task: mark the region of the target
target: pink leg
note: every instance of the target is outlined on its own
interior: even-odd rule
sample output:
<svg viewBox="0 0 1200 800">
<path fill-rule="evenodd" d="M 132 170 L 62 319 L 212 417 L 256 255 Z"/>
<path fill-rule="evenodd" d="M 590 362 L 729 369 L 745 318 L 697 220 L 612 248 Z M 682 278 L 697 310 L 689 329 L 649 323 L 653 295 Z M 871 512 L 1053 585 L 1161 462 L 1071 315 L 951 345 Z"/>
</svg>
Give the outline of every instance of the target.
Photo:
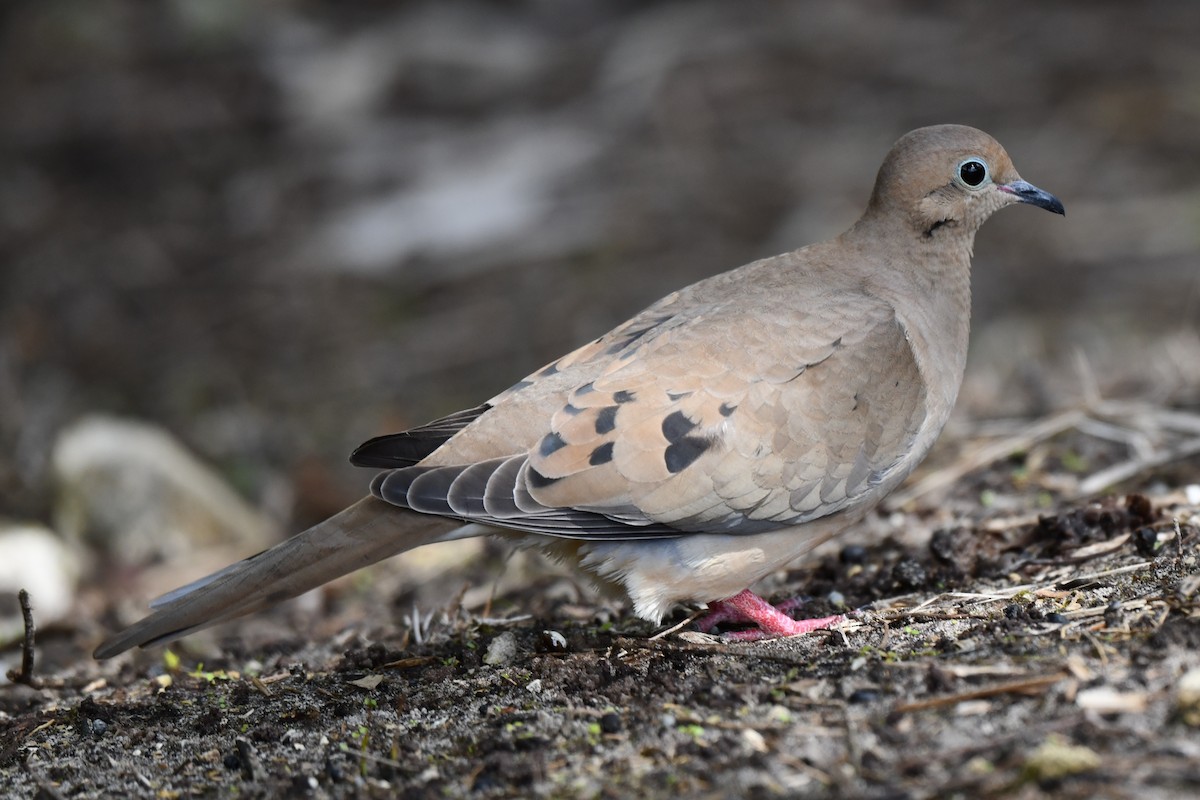
<svg viewBox="0 0 1200 800">
<path fill-rule="evenodd" d="M 795 636 L 826 628 L 845 619 L 840 615 L 814 619 L 794 620 L 778 608 L 772 605 L 747 589 L 732 597 L 709 603 L 709 613 L 696 622 L 701 630 L 707 632 L 722 622 L 751 622 L 757 625 L 757 629 L 729 632 L 726 637 L 742 641 L 752 641 L 769 638 Z M 794 607 L 802 603 L 793 601 L 782 605 L 786 607 Z"/>
</svg>

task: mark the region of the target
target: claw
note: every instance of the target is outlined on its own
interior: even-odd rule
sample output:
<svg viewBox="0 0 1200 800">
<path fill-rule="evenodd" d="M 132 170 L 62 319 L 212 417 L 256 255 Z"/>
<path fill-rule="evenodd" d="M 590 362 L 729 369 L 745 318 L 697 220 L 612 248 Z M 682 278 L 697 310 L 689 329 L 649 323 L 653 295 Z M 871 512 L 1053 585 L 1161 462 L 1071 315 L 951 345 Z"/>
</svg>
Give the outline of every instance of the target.
<svg viewBox="0 0 1200 800">
<path fill-rule="evenodd" d="M 724 637 L 738 641 L 756 641 L 764 639 L 795 636 L 830 627 L 845 619 L 841 614 L 822 618 L 794 620 L 781 609 L 791 610 L 804 604 L 805 600 L 801 598 L 786 602 L 777 607 L 772 605 L 747 589 L 732 597 L 709 603 L 709 613 L 696 622 L 702 632 L 709 632 L 719 624 L 727 622 L 751 622 L 758 628 L 726 633 Z"/>
</svg>

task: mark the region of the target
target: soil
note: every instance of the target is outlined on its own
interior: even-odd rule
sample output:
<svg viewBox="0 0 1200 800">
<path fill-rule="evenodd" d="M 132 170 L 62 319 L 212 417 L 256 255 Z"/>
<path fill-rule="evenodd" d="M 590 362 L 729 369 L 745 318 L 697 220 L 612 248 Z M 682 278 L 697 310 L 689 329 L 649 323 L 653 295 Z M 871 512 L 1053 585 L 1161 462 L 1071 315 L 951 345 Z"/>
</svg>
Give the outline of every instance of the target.
<svg viewBox="0 0 1200 800">
<path fill-rule="evenodd" d="M 200 662 L 187 643 L 98 664 L 79 657 L 101 633 L 90 623 L 47 630 L 39 638 L 40 688 L 10 686 L 1 694 L 0 783 L 7 796 L 618 797 L 804 796 L 809 797 L 1186 797 L 1200 789 L 1200 699 L 1181 685 L 1200 643 L 1200 509 L 1180 497 L 1129 495 L 1022 516 L 986 514 L 942 528 L 929 508 L 874 518 L 860 537 L 778 578 L 766 589 L 773 597 L 800 588 L 810 596 L 804 616 L 854 610 L 834 629 L 793 639 L 743 643 L 701 633 L 685 623 L 666 633 L 541 577 L 468 610 L 455 600 L 404 620 L 402 600 L 377 596 L 382 581 L 328 599 L 325 612 L 343 627 L 333 633 L 295 607 L 222 629 Z M 1030 483 L 1014 490 L 1011 471 L 992 468 L 962 482 L 1005 486 L 1016 495 L 1037 496 Z M 487 568 L 477 563 L 444 582 L 487 582 Z M 879 530 L 928 531 L 927 544 L 914 546 Z"/>
</svg>

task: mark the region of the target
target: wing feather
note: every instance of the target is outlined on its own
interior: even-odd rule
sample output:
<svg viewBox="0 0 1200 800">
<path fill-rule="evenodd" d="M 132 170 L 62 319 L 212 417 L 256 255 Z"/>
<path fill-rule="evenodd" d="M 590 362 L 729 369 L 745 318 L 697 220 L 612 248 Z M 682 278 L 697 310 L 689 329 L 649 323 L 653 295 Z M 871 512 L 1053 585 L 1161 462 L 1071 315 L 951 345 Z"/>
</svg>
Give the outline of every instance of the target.
<svg viewBox="0 0 1200 800">
<path fill-rule="evenodd" d="M 566 538 L 630 539 L 711 531 L 754 533 L 813 520 L 885 494 L 911 467 L 914 440 L 924 421 L 925 386 L 904 330 L 889 305 L 857 292 L 818 305 L 838 309 L 826 319 L 800 315 L 769 295 L 752 298 L 754 313 L 730 304 L 689 304 L 683 309 L 675 295 L 622 327 L 540 370 L 495 398 L 442 448 L 420 463 L 392 470 L 378 477 L 373 490 L 383 500 L 428 513 Z M 513 451 L 461 464 L 446 461 L 463 452 L 458 440 L 489 443 L 476 451 L 495 451 L 510 404 L 525 410 L 542 407 L 543 429 L 524 428 Z M 845 320 L 855 320 L 859 328 L 847 330 Z"/>
</svg>

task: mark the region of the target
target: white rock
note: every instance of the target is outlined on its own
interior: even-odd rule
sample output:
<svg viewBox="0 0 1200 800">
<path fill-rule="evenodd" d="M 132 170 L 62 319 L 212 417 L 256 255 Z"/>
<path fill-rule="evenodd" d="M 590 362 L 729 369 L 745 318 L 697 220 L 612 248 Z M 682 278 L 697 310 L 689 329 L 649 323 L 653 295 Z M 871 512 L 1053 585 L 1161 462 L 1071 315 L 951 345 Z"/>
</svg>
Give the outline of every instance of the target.
<svg viewBox="0 0 1200 800">
<path fill-rule="evenodd" d="M 489 644 L 483 660 L 485 664 L 496 666 L 504 666 L 509 664 L 515 659 L 517 652 L 517 644 L 515 635 L 510 632 L 504 632 L 494 638 Z"/>
<path fill-rule="evenodd" d="M 1145 692 L 1121 692 L 1110 686 L 1101 686 L 1079 691 L 1075 702 L 1079 707 L 1101 713 L 1142 713 L 1146 710 L 1149 698 Z"/>
<path fill-rule="evenodd" d="M 40 626 L 66 618 L 73 606 L 77 582 L 81 569 L 81 560 L 78 554 L 50 530 L 37 525 L 9 523 L 0 525 L 0 595 L 13 598 L 21 588 L 29 592 L 36 626 Z M 20 612 L 13 607 L 15 614 L 7 613 L 10 607 L 6 599 L 4 607 L 6 613 L 0 619 L 0 641 L 11 641 L 20 637 L 23 631 L 23 622 Z"/>
<path fill-rule="evenodd" d="M 747 728 L 742 730 L 742 737 L 744 742 L 753 752 L 762 753 L 768 753 L 770 749 L 767 744 L 765 738 L 761 733 L 753 729 Z"/>
<path fill-rule="evenodd" d="M 1192 727 L 1200 727 L 1200 668 L 1192 668 L 1179 679 L 1176 689 L 1176 702 L 1179 715 L 1182 721 Z"/>
<path fill-rule="evenodd" d="M 56 526 L 65 536 L 88 536 L 123 562 L 134 564 L 193 552 L 197 545 L 234 542 L 249 547 L 264 547 L 272 543 L 272 526 L 209 469 L 165 431 L 138 421 L 95 416 L 83 418 L 60 433 L 51 457 L 57 486 Z"/>
</svg>

